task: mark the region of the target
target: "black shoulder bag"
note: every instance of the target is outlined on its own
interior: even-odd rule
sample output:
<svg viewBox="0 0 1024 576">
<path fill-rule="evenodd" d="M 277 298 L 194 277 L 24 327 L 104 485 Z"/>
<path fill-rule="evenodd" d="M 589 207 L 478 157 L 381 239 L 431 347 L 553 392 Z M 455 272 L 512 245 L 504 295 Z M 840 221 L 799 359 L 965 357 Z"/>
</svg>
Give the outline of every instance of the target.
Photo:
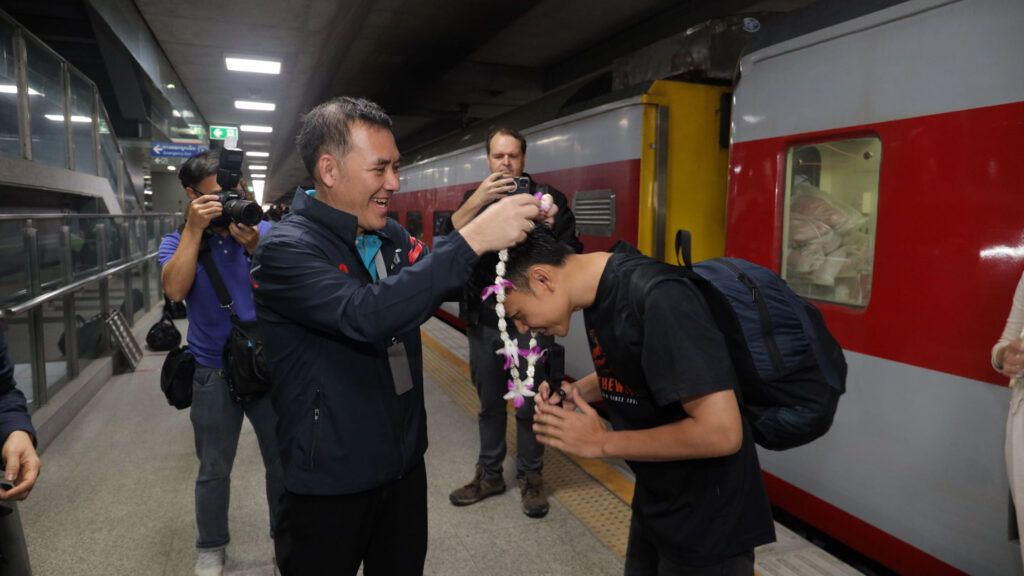
<svg viewBox="0 0 1024 576">
<path fill-rule="evenodd" d="M 194 356 L 187 346 L 182 347 L 175 347 L 168 352 L 161 369 L 161 389 L 170 405 L 180 410 L 190 407 L 192 403 L 192 397 L 194 374 L 196 366 L 196 361 Z"/>
<path fill-rule="evenodd" d="M 256 321 L 241 321 L 232 308 L 233 302 L 214 262 L 208 246 L 205 242 L 200 249 L 199 258 L 213 286 L 221 305 L 229 311 L 232 327 L 223 351 L 224 371 L 232 399 L 239 403 L 245 403 L 261 396 L 270 389 L 269 371 L 263 352 L 263 346 Z"/>
</svg>

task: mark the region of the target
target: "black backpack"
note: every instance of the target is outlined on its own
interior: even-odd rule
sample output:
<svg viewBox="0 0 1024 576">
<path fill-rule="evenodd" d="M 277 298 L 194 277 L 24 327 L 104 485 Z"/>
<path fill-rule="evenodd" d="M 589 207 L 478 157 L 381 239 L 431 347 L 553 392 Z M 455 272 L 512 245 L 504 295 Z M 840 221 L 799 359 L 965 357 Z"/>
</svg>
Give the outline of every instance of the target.
<svg viewBox="0 0 1024 576">
<path fill-rule="evenodd" d="M 774 450 L 784 450 L 805 444 L 825 434 L 831 426 L 840 395 L 845 392 L 847 365 L 841 347 L 829 332 L 819 311 L 810 303 L 793 292 L 781 278 L 771 270 L 738 258 L 716 258 L 694 264 L 690 261 L 690 234 L 680 229 L 676 238 L 676 250 L 682 266 L 656 261 L 639 269 L 634 276 L 633 298 L 644 298 L 653 285 L 667 277 L 681 275 L 694 283 L 706 301 L 717 325 L 723 334 L 740 383 L 741 409 L 750 424 L 755 441 L 763 447 Z M 633 302 L 642 311 L 643 299 Z"/>
</svg>

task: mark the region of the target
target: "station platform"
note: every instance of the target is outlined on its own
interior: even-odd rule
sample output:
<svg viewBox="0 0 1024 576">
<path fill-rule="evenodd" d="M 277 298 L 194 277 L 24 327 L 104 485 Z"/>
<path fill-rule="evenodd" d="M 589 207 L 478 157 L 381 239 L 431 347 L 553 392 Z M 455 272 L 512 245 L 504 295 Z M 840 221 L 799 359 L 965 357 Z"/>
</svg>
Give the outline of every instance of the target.
<svg viewBox="0 0 1024 576">
<path fill-rule="evenodd" d="M 196 556 L 193 489 L 197 465 L 188 413 L 168 407 L 158 385 L 163 353 L 147 353 L 137 371 L 114 376 L 44 451 L 42 474 L 30 498 L 21 504 L 21 514 L 34 575 L 191 575 Z M 436 319 L 423 325 L 425 386 L 430 446 L 426 456 L 429 510 L 429 544 L 424 574 L 455 576 L 515 574 L 550 575 L 622 575 L 634 481 L 623 463 L 576 459 L 549 448 L 545 457 L 545 482 L 551 494 L 551 511 L 542 520 L 523 516 L 515 480 L 515 427 L 510 414 L 505 478 L 510 491 L 468 507 L 452 507 L 447 494 L 471 478 L 478 448 L 476 414 L 479 404 L 469 379 L 466 336 Z M 274 575 L 261 460 L 252 427 L 245 421 L 233 472 L 230 522 L 232 536 L 225 575 Z M 860 573 L 777 523 L 778 542 L 756 549 L 756 571 L 762 576 L 846 576 Z M 136 325 L 145 327 L 157 319 L 151 314 Z M 178 328 L 185 334 L 185 321 L 177 321 Z"/>
</svg>

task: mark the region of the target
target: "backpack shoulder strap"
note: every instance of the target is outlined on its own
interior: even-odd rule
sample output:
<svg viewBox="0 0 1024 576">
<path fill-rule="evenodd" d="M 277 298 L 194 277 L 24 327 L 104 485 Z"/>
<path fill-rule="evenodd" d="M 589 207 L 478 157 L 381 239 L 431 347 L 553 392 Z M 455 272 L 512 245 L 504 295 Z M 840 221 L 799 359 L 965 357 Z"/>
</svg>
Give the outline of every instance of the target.
<svg viewBox="0 0 1024 576">
<path fill-rule="evenodd" d="M 656 260 L 652 260 L 637 268 L 630 276 L 630 302 L 638 319 L 643 318 L 644 307 L 650 293 L 654 286 L 665 280 L 682 278 L 692 280 L 700 278 L 691 268 L 682 267 Z"/>
<path fill-rule="evenodd" d="M 675 242 L 675 246 L 678 265 L 687 269 L 692 269 L 691 248 L 691 235 L 689 231 L 681 229 L 677 231 Z"/>
</svg>

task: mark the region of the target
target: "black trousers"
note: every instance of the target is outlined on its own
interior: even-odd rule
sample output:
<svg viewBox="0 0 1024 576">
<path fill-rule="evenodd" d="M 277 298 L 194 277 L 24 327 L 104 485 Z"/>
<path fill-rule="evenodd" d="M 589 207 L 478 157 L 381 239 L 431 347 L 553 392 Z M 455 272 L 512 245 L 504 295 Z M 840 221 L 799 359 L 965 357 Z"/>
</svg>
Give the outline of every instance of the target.
<svg viewBox="0 0 1024 576">
<path fill-rule="evenodd" d="M 275 536 L 275 550 L 279 567 L 284 576 L 355 575 L 362 563 L 365 576 L 422 576 L 427 546 L 427 505 L 425 465 L 422 461 L 404 477 L 392 483 L 356 494 L 329 496 L 300 495 L 285 491 Z"/>
<path fill-rule="evenodd" d="M 754 576 L 754 554 L 753 550 L 727 558 L 721 562 L 710 566 L 691 566 L 674 561 L 665 550 L 660 550 L 634 512 L 630 527 L 624 572 L 624 576 Z"/>
</svg>

